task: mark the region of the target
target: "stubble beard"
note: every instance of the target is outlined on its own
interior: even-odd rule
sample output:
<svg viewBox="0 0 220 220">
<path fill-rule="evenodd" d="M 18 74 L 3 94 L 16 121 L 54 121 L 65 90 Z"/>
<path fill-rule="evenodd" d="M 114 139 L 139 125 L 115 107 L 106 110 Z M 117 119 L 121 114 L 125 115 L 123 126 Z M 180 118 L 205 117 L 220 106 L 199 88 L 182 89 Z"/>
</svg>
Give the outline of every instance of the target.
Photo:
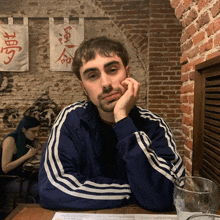
<svg viewBox="0 0 220 220">
<path fill-rule="evenodd" d="M 105 112 L 113 112 L 115 105 L 117 101 L 118 100 L 114 100 L 110 102 L 104 102 L 106 103 L 100 102 L 99 108 Z"/>
<path fill-rule="evenodd" d="M 118 88 L 113 89 L 113 87 L 109 87 L 108 89 L 103 89 L 103 92 L 102 93 L 98 95 L 99 105 L 99 107 L 102 111 L 107 112 L 113 112 L 114 110 L 114 108 L 118 100 L 119 99 L 110 100 L 112 101 L 107 101 L 102 99 L 102 96 L 109 93 L 113 91 L 116 91 L 122 94 L 122 92 L 121 88 L 117 87 Z"/>
</svg>

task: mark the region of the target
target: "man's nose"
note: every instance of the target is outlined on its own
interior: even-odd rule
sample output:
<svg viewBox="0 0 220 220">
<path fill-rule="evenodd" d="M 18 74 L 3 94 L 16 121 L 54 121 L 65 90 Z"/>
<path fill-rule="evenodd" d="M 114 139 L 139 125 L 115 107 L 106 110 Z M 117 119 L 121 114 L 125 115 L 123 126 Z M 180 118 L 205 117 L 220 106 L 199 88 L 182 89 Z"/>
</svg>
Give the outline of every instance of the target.
<svg viewBox="0 0 220 220">
<path fill-rule="evenodd" d="M 107 87 L 111 86 L 112 83 L 111 78 L 108 74 L 104 73 L 101 75 L 101 84 L 102 88 L 109 88 Z"/>
</svg>

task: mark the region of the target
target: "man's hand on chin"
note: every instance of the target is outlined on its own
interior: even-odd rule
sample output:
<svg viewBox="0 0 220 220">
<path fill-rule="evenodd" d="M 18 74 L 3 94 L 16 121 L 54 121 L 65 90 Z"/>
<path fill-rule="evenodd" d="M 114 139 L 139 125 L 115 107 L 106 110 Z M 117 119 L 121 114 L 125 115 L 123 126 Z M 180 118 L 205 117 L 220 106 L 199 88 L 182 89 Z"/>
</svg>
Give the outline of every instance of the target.
<svg viewBox="0 0 220 220">
<path fill-rule="evenodd" d="M 116 123 L 129 115 L 129 113 L 136 103 L 137 99 L 138 101 L 139 95 L 140 83 L 135 80 L 132 78 L 126 78 L 125 80 L 121 82 L 122 86 L 127 89 L 126 90 L 124 94 L 122 96 L 117 102 L 114 108 L 114 112 L 115 122 Z"/>
</svg>

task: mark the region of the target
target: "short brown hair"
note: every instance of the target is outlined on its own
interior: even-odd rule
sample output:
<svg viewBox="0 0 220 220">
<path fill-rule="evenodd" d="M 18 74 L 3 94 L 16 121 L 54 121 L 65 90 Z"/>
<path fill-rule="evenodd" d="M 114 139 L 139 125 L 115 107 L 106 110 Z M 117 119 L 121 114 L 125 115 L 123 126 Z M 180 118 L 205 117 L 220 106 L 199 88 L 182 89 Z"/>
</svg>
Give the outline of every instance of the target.
<svg viewBox="0 0 220 220">
<path fill-rule="evenodd" d="M 120 57 L 125 67 L 128 65 L 129 60 L 129 56 L 127 51 L 123 44 L 121 42 L 110 39 L 104 36 L 93 38 L 83 41 L 76 51 L 72 65 L 72 69 L 75 74 L 78 78 L 80 81 L 81 79 L 80 73 L 80 69 L 83 65 L 82 60 L 83 59 L 87 62 L 95 58 L 96 54 L 97 53 L 105 57 L 110 57 L 111 55 L 110 56 L 111 53 L 115 54 L 119 57 Z"/>
</svg>

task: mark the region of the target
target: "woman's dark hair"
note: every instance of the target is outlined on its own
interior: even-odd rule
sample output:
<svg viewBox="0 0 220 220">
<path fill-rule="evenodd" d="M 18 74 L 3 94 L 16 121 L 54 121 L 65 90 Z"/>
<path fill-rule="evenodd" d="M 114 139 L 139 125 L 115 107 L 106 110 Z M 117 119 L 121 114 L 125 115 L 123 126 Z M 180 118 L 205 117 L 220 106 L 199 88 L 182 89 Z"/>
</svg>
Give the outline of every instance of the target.
<svg viewBox="0 0 220 220">
<path fill-rule="evenodd" d="M 30 116 L 25 116 L 21 121 L 18 126 L 18 127 L 20 126 L 21 128 L 25 127 L 23 128 L 27 129 L 39 126 L 40 125 L 40 121 L 34 117 Z"/>
<path fill-rule="evenodd" d="M 125 68 L 128 64 L 129 60 L 129 56 L 127 51 L 123 44 L 121 42 L 110 39 L 104 36 L 93 38 L 82 42 L 81 44 L 76 51 L 75 54 L 72 66 L 73 73 L 79 78 L 77 79 L 81 80 L 80 72 L 80 68 L 83 66 L 82 60 L 86 60 L 84 61 L 87 62 L 95 58 L 95 57 L 97 53 L 102 56 L 107 57 L 113 56 L 111 55 L 114 54 L 121 58 L 122 61 Z"/>
<path fill-rule="evenodd" d="M 11 136 L 16 139 L 15 140 L 17 149 L 17 156 L 18 158 L 24 155 L 26 151 L 27 147 L 26 149 L 25 146 L 27 143 L 32 146 L 34 145 L 34 142 L 30 140 L 27 139 L 24 134 L 22 130 L 22 128 L 25 128 L 27 131 L 27 129 L 36 127 L 40 126 L 40 121 L 35 118 L 31 116 L 26 116 L 22 118 L 22 119 L 19 123 L 15 131 L 12 132 L 6 136 L 0 144 L 0 149 L 2 146 L 3 142 L 6 137 Z"/>
</svg>

